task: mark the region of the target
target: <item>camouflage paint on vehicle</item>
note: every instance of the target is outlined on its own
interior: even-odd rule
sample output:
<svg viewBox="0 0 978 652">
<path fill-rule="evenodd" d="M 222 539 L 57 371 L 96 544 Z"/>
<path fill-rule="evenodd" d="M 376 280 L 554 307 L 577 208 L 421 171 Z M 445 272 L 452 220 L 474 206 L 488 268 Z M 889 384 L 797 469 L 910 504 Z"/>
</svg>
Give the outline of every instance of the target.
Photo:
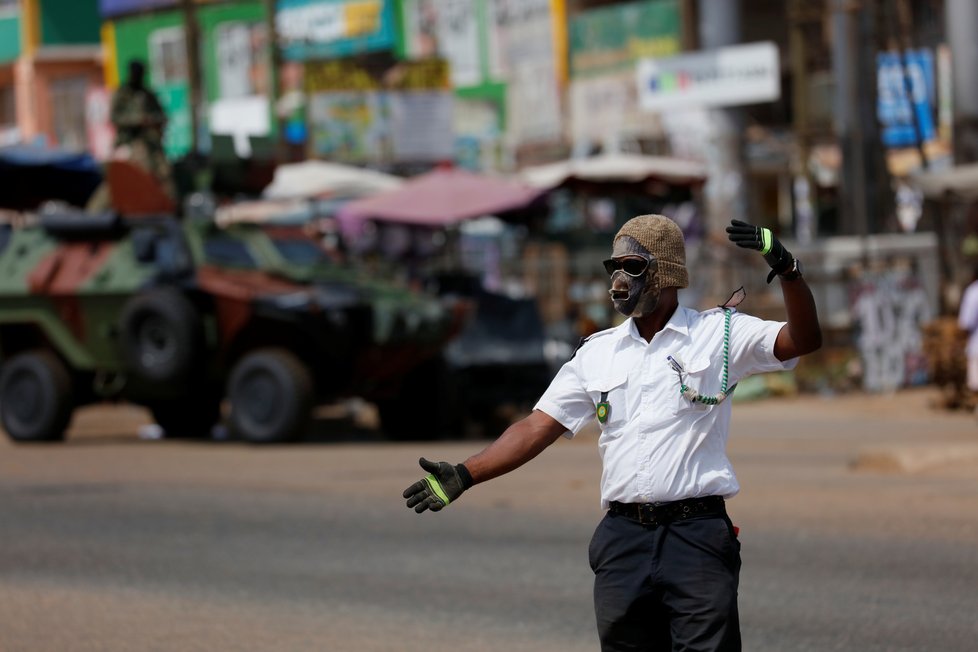
<svg viewBox="0 0 978 652">
<path fill-rule="evenodd" d="M 68 213 L 42 216 L 37 224 L 13 230 L 0 244 L 0 371 L 15 357 L 34 356 L 31 362 L 19 362 L 18 373 L 49 373 L 70 378 L 72 406 L 55 405 L 58 411 L 103 398 L 121 398 L 149 407 L 157 418 L 200 431 L 219 417 L 218 403 L 236 368 L 248 362 L 260 373 L 284 373 L 299 387 L 309 383 L 310 395 L 317 403 L 351 395 L 371 400 L 397 395 L 414 369 L 437 357 L 445 342 L 458 331 L 465 313 L 457 307 L 385 282 L 364 280 L 354 270 L 320 260 L 308 265 L 286 258 L 271 237 L 257 226 L 218 227 L 212 222 L 155 215 L 127 218 L 112 214 Z M 157 376 L 141 367 L 176 345 L 182 361 L 179 375 Z M 170 309 L 168 324 L 188 325 L 155 342 L 159 325 L 145 317 L 146 310 Z M 51 427 L 43 432 L 43 439 L 61 438 Z M 23 439 L 33 439 L 37 434 L 24 430 Z M 273 440 L 288 436 L 275 430 Z M 137 348 L 159 345 L 160 350 Z"/>
<path fill-rule="evenodd" d="M 152 267 L 135 263 L 130 243 L 124 241 L 64 242 L 41 227 L 14 230 L 0 258 L 0 295 L 3 305 L 0 315 L 0 352 L 6 356 L 29 343 L 10 336 L 12 327 L 36 328 L 76 367 L 87 370 L 100 367 L 113 371 L 121 369 L 121 362 L 115 350 L 111 326 L 125 301 L 153 275 Z"/>
<path fill-rule="evenodd" d="M 285 317 L 290 311 L 302 316 L 319 315 L 321 319 L 303 336 L 319 342 L 316 347 L 325 358 L 310 363 L 313 367 L 334 365 L 349 374 L 348 383 L 357 388 L 356 394 L 371 398 L 376 391 L 386 395 L 399 390 L 397 381 L 418 364 L 438 354 L 445 342 L 457 333 L 467 314 L 460 306 L 386 282 L 368 280 L 361 273 L 324 258 L 320 262 L 301 264 L 283 255 L 278 244 L 284 239 L 302 238 L 315 247 L 315 241 L 294 231 L 241 224 L 218 230 L 206 224 L 196 229 L 195 256 L 206 261 L 197 270 L 197 285 L 215 298 L 215 312 L 222 341 L 230 343 L 235 341 L 244 327 L 256 321 L 256 310 L 266 317 L 277 313 L 276 321 L 293 321 L 297 331 L 306 320 Z M 207 261 L 206 244 L 209 236 L 232 238 L 246 249 L 257 269 L 242 269 Z"/>
</svg>

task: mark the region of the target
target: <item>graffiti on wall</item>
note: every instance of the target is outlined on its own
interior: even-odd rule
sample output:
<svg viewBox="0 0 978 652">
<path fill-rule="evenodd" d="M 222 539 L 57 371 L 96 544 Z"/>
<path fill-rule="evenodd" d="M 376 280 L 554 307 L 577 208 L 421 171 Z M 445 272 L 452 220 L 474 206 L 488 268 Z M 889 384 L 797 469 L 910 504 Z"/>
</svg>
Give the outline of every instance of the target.
<svg viewBox="0 0 978 652">
<path fill-rule="evenodd" d="M 914 269 L 908 266 L 891 266 L 879 271 L 865 274 L 850 286 L 850 307 L 856 330 L 855 340 L 861 359 L 863 389 L 873 392 L 893 391 L 902 387 L 923 384 L 928 381 L 926 360 L 922 347 L 923 342 L 921 326 L 933 317 L 931 305 L 923 285 Z"/>
</svg>

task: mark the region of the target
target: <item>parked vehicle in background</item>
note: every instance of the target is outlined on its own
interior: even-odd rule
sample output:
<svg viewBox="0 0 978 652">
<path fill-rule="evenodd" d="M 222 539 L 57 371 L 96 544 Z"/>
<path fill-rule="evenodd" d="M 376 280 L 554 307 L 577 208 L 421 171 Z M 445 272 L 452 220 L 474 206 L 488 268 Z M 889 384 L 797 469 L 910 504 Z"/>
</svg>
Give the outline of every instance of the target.
<svg viewBox="0 0 978 652">
<path fill-rule="evenodd" d="M 431 284 L 440 296 L 464 298 L 470 305 L 471 313 L 459 334 L 447 343 L 441 355 L 445 374 L 450 380 L 450 397 L 457 413 L 455 429 L 481 436 L 495 437 L 521 414 L 530 410 L 545 390 L 564 359 L 556 363 L 548 354 L 549 340 L 536 299 L 528 297 L 514 297 L 485 289 L 477 274 L 457 269 L 453 271 L 444 270 L 430 277 Z"/>
<path fill-rule="evenodd" d="M 38 224 L 5 231 L 0 243 L 0 420 L 9 436 L 16 441 L 61 441 L 76 407 L 103 400 L 124 400 L 146 406 L 169 436 L 205 437 L 222 418 L 222 403 L 226 398 L 230 430 L 249 442 L 286 442 L 300 437 L 314 405 L 350 395 L 397 405 L 403 388 L 439 382 L 440 351 L 463 325 L 464 304 L 361 278 L 334 262 L 310 240 L 271 235 L 253 224 L 219 228 L 212 220 L 178 219 L 170 214 L 123 217 L 116 212 L 94 214 L 63 210 L 41 214 Z M 394 436 L 440 435 L 422 409 L 393 409 L 385 416 L 399 420 L 386 430 Z"/>
</svg>

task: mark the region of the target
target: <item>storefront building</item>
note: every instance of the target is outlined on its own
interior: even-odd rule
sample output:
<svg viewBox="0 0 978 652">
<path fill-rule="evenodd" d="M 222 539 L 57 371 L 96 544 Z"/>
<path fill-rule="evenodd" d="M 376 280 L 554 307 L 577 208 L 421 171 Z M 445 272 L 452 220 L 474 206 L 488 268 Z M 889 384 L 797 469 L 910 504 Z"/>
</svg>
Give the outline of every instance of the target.
<svg viewBox="0 0 978 652">
<path fill-rule="evenodd" d="M 98 93 L 102 85 L 102 61 L 99 40 L 99 19 L 95 0 L 1 0 L 0 5 L 0 145 L 27 142 L 79 151 L 90 149 L 93 145 L 86 108 L 92 96 Z"/>
<path fill-rule="evenodd" d="M 245 155 L 250 155 L 253 137 L 267 140 L 270 128 L 267 18 L 262 0 L 200 3 L 193 12 L 201 42 L 199 55 L 203 105 L 198 113 L 199 149 L 209 152 L 213 134 L 221 147 L 226 142 Z M 129 61 L 137 60 L 145 63 L 150 85 L 159 98 L 169 116 L 163 145 L 169 157 L 178 158 L 190 152 L 193 146 L 191 110 L 191 79 L 186 38 L 186 16 L 176 0 L 102 0 L 103 40 L 107 55 L 106 82 L 113 89 L 124 82 Z"/>
</svg>

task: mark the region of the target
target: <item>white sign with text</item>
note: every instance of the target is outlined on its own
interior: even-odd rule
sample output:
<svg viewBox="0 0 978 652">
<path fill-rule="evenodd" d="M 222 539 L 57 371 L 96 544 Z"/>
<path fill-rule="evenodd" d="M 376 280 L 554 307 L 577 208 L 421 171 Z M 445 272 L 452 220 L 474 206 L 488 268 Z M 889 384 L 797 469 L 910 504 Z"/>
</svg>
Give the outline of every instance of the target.
<svg viewBox="0 0 978 652">
<path fill-rule="evenodd" d="M 639 61 L 636 70 L 639 104 L 645 111 L 660 111 L 693 107 L 721 107 L 774 101 L 780 97 L 780 66 L 777 46 L 772 42 L 759 42 L 659 59 L 646 58 Z"/>
</svg>

